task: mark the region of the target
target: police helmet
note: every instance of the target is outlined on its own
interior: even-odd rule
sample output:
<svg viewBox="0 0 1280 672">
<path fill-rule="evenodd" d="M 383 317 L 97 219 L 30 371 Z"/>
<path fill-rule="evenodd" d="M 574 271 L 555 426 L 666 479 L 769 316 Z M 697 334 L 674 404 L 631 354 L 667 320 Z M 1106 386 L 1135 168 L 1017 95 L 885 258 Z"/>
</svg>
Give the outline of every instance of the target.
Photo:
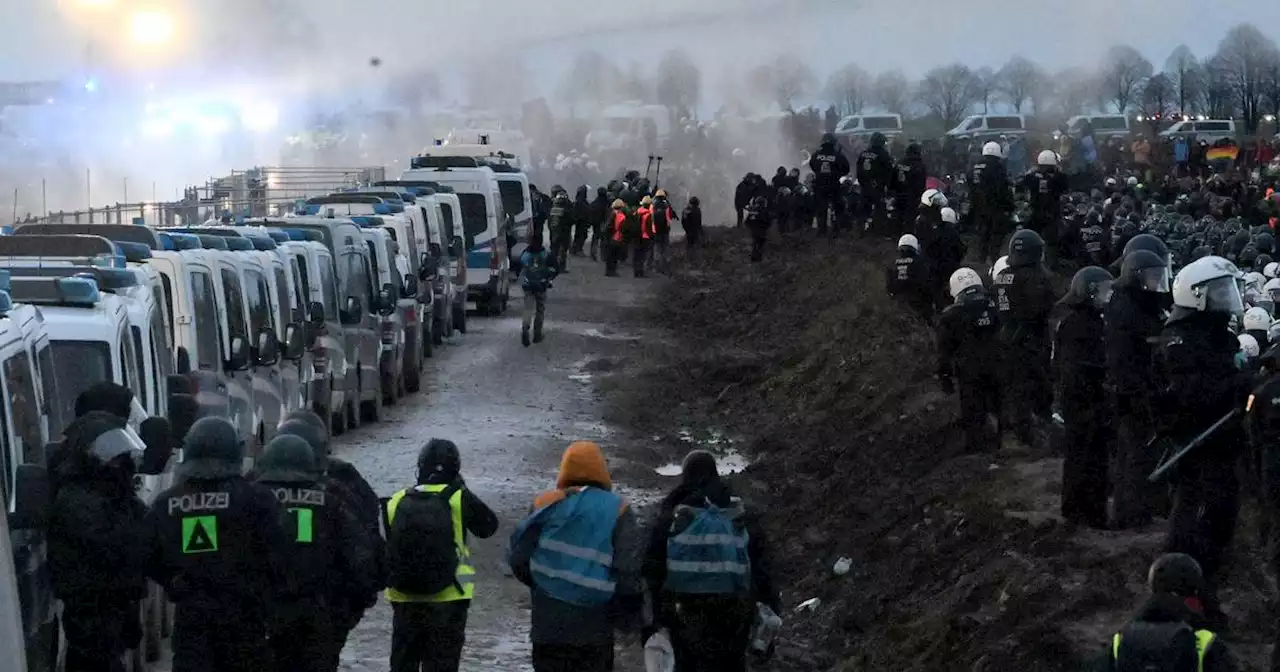
<svg viewBox="0 0 1280 672">
<path fill-rule="evenodd" d="M 971 268 L 963 267 L 954 271 L 949 280 L 949 292 L 952 297 L 960 297 L 962 293 L 972 290 L 982 288 L 984 284 L 982 279 L 978 272 Z"/>
<path fill-rule="evenodd" d="M 1150 250 L 1138 249 L 1126 255 L 1121 264 L 1120 280 L 1122 285 L 1135 287 L 1143 291 L 1162 293 L 1168 293 L 1170 289 L 1170 272 L 1166 260 Z"/>
<path fill-rule="evenodd" d="M 998 142 L 990 141 L 983 145 L 982 151 L 982 155 L 999 158 L 1003 158 L 1003 151 L 1001 146 Z"/>
<path fill-rule="evenodd" d="M 279 434 L 266 444 L 263 455 L 256 467 L 257 479 L 261 481 L 287 483 L 313 483 L 320 480 L 324 474 L 324 470 L 318 462 L 312 446 L 304 439 L 296 435 Z"/>
<path fill-rule="evenodd" d="M 898 249 L 909 248 L 914 251 L 918 252 L 920 248 L 920 245 L 917 237 L 911 234 L 905 234 L 899 238 L 897 245 Z"/>
<path fill-rule="evenodd" d="M 870 138 L 870 146 L 873 148 L 883 148 L 887 141 L 886 136 L 881 132 L 874 132 Z"/>
<path fill-rule="evenodd" d="M 1088 266 L 1077 271 L 1071 281 L 1069 290 L 1061 302 L 1066 304 L 1075 305 L 1090 302 L 1099 307 L 1106 304 L 1110 300 L 1114 278 L 1108 270 L 1098 266 Z"/>
<path fill-rule="evenodd" d="M 1135 176 L 1129 176 L 1126 181 L 1126 185 L 1129 187 L 1134 187 L 1138 186 L 1139 182 L 1138 178 Z"/>
<path fill-rule="evenodd" d="M 1273 302 L 1280 302 L 1280 278 L 1273 278 L 1264 285 L 1264 292 L 1272 298 Z"/>
<path fill-rule="evenodd" d="M 1248 359 L 1255 359 L 1260 353 L 1260 346 L 1256 338 L 1249 334 L 1241 334 L 1237 336 L 1239 347 L 1239 351 Z"/>
<path fill-rule="evenodd" d="M 1255 260 L 1255 264 L 1262 266 L 1264 276 L 1270 279 L 1276 278 L 1280 269 L 1280 263 L 1273 261 L 1268 261 L 1264 264 L 1260 262 L 1264 260 L 1261 258 L 1265 256 L 1269 258 L 1269 255 L 1260 255 L 1258 259 Z"/>
<path fill-rule="evenodd" d="M 1183 597 L 1198 597 L 1204 586 L 1204 575 L 1199 563 L 1189 555 L 1181 553 L 1169 553 L 1160 557 L 1151 565 L 1148 575 L 1148 586 L 1152 593 L 1167 593 Z"/>
<path fill-rule="evenodd" d="M 327 427 L 310 422 L 300 418 L 288 419 L 277 428 L 277 436 L 295 436 L 304 440 L 310 445 L 316 460 L 323 469 L 327 469 L 327 463 L 330 451 L 330 437 Z"/>
<path fill-rule="evenodd" d="M 928 189 L 921 195 L 921 205 L 925 207 L 936 207 L 940 208 L 948 206 L 948 201 L 945 195 L 940 191 L 936 189 Z"/>
<path fill-rule="evenodd" d="M 833 133 L 827 132 L 822 135 L 821 142 L 822 145 L 834 145 L 836 142 L 836 138 Z"/>
<path fill-rule="evenodd" d="M 1166 264 L 1170 262 L 1168 245 L 1161 238 L 1155 235 L 1143 233 L 1135 236 L 1128 241 L 1125 246 L 1122 253 L 1122 258 L 1133 252 L 1140 250 L 1146 250 L 1152 252 L 1162 259 L 1164 259 Z"/>
<path fill-rule="evenodd" d="M 942 221 L 951 224 L 958 224 L 959 220 L 959 216 L 955 210 L 949 207 L 945 207 L 941 209 L 940 214 Z"/>
<path fill-rule="evenodd" d="M 993 280 L 997 277 L 1009 267 L 1008 257 L 1007 255 L 999 258 L 995 261 L 991 269 L 991 277 Z"/>
<path fill-rule="evenodd" d="M 1044 150 L 1038 154 L 1037 163 L 1040 166 L 1057 166 L 1059 160 L 1057 154 L 1051 150 Z"/>
<path fill-rule="evenodd" d="M 1106 187 L 1114 187 L 1118 185 L 1118 182 L 1115 177 L 1107 177 L 1104 183 Z"/>
<path fill-rule="evenodd" d="M 459 450 L 455 443 L 446 439 L 432 438 L 422 448 L 418 457 L 418 480 L 420 484 L 432 481 L 439 483 L 453 481 L 459 475 L 461 467 Z"/>
<path fill-rule="evenodd" d="M 1259 307 L 1251 307 L 1245 311 L 1242 322 L 1244 331 L 1264 331 L 1268 329 L 1273 321 L 1271 315 L 1265 308 Z"/>
<path fill-rule="evenodd" d="M 1008 263 L 1010 267 L 1025 267 L 1039 264 L 1043 261 L 1045 244 L 1041 236 L 1037 233 L 1029 229 L 1021 229 L 1014 233 L 1009 243 L 1008 252 Z"/>
<path fill-rule="evenodd" d="M 1182 269 L 1173 280 L 1173 298 L 1175 306 L 1190 310 L 1205 312 L 1217 312 L 1238 315 L 1244 311 L 1243 298 L 1240 286 L 1243 275 L 1236 266 L 1226 259 L 1218 256 L 1207 256 L 1192 262 Z"/>
<path fill-rule="evenodd" d="M 241 475 L 243 458 L 245 453 L 245 442 L 239 435 L 235 427 L 226 419 L 218 417 L 205 417 L 194 423 L 184 439 L 182 471 L 187 478 L 203 480 L 214 480 Z"/>
</svg>

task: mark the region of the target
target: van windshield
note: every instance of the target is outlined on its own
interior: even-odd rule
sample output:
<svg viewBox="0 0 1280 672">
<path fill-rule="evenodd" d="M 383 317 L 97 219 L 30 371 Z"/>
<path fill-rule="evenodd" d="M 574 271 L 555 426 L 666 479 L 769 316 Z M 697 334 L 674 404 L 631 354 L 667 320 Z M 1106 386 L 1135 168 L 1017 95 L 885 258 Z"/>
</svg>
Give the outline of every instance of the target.
<svg viewBox="0 0 1280 672">
<path fill-rule="evenodd" d="M 867 130 L 900 130 L 900 121 L 897 117 L 887 116 L 869 116 L 863 118 L 863 127 Z"/>
<path fill-rule="evenodd" d="M 498 179 L 498 185 L 504 211 L 513 216 L 518 216 L 524 213 L 526 209 L 525 205 L 523 185 L 518 181 Z"/>
<path fill-rule="evenodd" d="M 486 233 L 488 229 L 488 210 L 485 196 L 481 194 L 465 194 L 457 194 L 459 199 L 463 223 L 465 243 L 468 249 L 474 246 L 476 237 Z"/>
<path fill-rule="evenodd" d="M 1021 118 L 1009 116 L 993 116 L 988 118 L 988 128 L 994 130 L 1020 130 L 1023 126 Z"/>
<path fill-rule="evenodd" d="M 75 400 L 83 392 L 95 384 L 112 380 L 113 375 L 109 348 L 106 342 L 99 341 L 52 341 L 50 345 L 58 396 L 51 403 L 58 406 L 57 416 L 64 419 L 75 417 Z M 51 435 L 60 434 L 64 427 L 51 428 Z"/>
<path fill-rule="evenodd" d="M 1095 131 L 1127 130 L 1126 120 L 1121 117 L 1096 117 L 1092 119 L 1092 126 Z"/>
</svg>

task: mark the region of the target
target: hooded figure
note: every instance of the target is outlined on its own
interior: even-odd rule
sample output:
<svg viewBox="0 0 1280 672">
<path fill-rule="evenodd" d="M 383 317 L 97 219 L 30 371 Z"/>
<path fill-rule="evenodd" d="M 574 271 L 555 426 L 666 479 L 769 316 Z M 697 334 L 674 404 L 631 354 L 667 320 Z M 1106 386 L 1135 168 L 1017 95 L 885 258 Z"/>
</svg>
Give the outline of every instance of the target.
<svg viewBox="0 0 1280 672">
<path fill-rule="evenodd" d="M 899 223 L 902 232 L 906 232 L 910 223 L 909 218 L 915 204 L 927 188 L 928 170 L 925 164 L 920 146 L 913 142 L 907 146 L 904 160 L 896 166 L 893 183 L 893 192 L 895 200 L 895 211 L 900 219 Z M 947 271 L 944 277 L 949 277 L 951 271 Z"/>
<path fill-rule="evenodd" d="M 271 654 L 267 639 L 276 594 L 292 595 L 294 578 L 285 569 L 285 558 L 291 547 L 284 528 L 287 515 L 271 491 L 241 476 L 244 444 L 235 427 L 223 418 L 207 417 L 196 422 L 186 437 L 180 484 L 158 495 L 148 514 L 154 540 L 151 575 L 163 587 L 175 605 L 173 672 L 213 670 L 240 672 L 258 671 Z"/>
<path fill-rule="evenodd" d="M 459 450 L 451 440 L 432 438 L 423 447 L 418 455 L 416 487 L 396 492 L 387 502 L 387 526 L 391 537 L 388 560 L 391 569 L 386 596 L 394 610 L 390 672 L 418 672 L 424 670 L 457 672 L 464 644 L 467 617 L 474 592 L 474 570 L 470 563 L 469 536 L 490 539 L 498 530 L 498 520 L 492 510 L 467 488 L 462 476 Z M 399 579 L 412 572 L 406 568 L 430 562 L 427 558 L 410 556 L 407 549 L 440 547 L 441 552 L 455 551 L 458 558 L 454 584 L 433 595 L 405 593 Z M 438 510 L 440 515 L 447 514 L 448 530 L 413 529 L 414 519 L 423 518 L 423 512 Z M 411 534 L 439 534 L 448 534 L 447 538 L 430 540 L 424 545 L 408 542 Z M 397 515 L 404 516 L 404 525 L 396 526 Z"/>
<path fill-rule="evenodd" d="M 633 513 L 625 500 L 612 492 L 612 483 L 601 448 L 593 442 L 581 441 L 571 444 L 564 453 L 555 489 L 535 498 L 533 512 L 512 533 L 508 560 L 515 576 L 532 589 L 531 635 L 534 670 L 574 670 L 584 672 L 603 672 L 613 669 L 614 629 L 636 627 L 643 603 L 643 582 L 641 576 L 642 539 Z"/>
<path fill-rule="evenodd" d="M 589 228 L 591 232 L 590 251 L 590 256 L 593 261 L 598 260 L 601 243 L 602 232 L 610 213 L 611 200 L 605 187 L 599 187 L 597 191 L 595 200 L 591 202 L 588 216 Z"/>
<path fill-rule="evenodd" d="M 585 185 L 580 185 L 576 192 L 573 207 L 574 230 L 571 253 L 576 256 L 582 256 L 588 233 L 592 230 L 593 222 L 591 215 L 591 205 L 588 200 L 589 188 Z"/>
<path fill-rule="evenodd" d="M 290 585 L 276 594 L 275 614 L 270 622 L 274 669 L 280 672 L 296 670 L 325 670 L 332 660 L 333 627 L 342 624 L 346 613 L 328 609 L 328 597 L 336 586 L 358 600 L 378 588 L 379 578 L 371 545 L 365 537 L 367 533 L 356 517 L 340 500 L 327 496 L 324 472 L 308 442 L 297 436 L 279 434 L 268 443 L 257 466 L 257 482 L 271 490 L 290 516 L 286 526 L 291 547 L 285 558 L 285 568 L 293 579 Z"/>
<path fill-rule="evenodd" d="M 48 558 L 55 596 L 63 601 L 62 624 L 67 642 L 66 669 L 124 671 L 119 662 L 123 653 L 137 645 L 141 638 L 138 602 L 146 593 L 146 562 L 149 549 L 144 505 L 134 494 L 135 460 L 142 446 L 125 431 L 125 420 L 106 411 L 94 410 L 79 416 L 65 431 L 59 483 L 48 524 Z"/>
<path fill-rule="evenodd" d="M 669 628 L 678 670 L 744 670 L 746 649 L 757 602 L 768 605 L 775 613 L 782 613 L 780 596 L 771 579 L 766 536 L 757 519 L 720 478 L 714 456 L 699 449 L 688 454 L 683 462 L 682 481 L 664 500 L 653 527 L 643 566 L 644 577 L 655 602 L 653 629 Z M 737 580 L 718 588 L 716 575 L 696 576 L 682 575 L 678 558 L 688 551 L 682 535 L 686 530 L 718 520 L 724 528 L 741 532 L 722 535 L 733 541 L 715 557 L 738 563 L 745 561 L 747 571 Z M 698 547 L 696 555 L 710 558 L 711 547 Z M 697 584 L 698 592 L 689 591 Z M 741 541 L 746 546 L 735 549 Z"/>
</svg>

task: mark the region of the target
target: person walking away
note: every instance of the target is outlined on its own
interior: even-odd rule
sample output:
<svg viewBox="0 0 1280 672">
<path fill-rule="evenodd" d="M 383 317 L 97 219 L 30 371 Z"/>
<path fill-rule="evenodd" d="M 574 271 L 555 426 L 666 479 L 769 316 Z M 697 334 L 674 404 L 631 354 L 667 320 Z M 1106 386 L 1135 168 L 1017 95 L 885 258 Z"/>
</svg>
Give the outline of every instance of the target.
<svg viewBox="0 0 1280 672">
<path fill-rule="evenodd" d="M 627 254 L 627 241 L 632 229 L 631 218 L 628 214 L 625 202 L 621 199 L 615 199 L 612 204 L 610 218 L 606 227 L 607 238 L 604 251 L 606 264 L 606 277 L 618 277 L 617 269 L 619 262 L 625 259 Z"/>
<path fill-rule="evenodd" d="M 278 434 L 266 446 L 257 468 L 256 482 L 270 490 L 287 513 L 285 532 L 290 548 L 284 559 L 284 567 L 294 579 L 288 590 L 277 592 L 274 618 L 270 621 L 270 639 L 274 669 L 278 672 L 333 672 L 332 642 L 335 615 L 340 626 L 345 613 L 330 608 L 327 597 L 335 587 L 350 594 L 340 604 L 361 600 L 380 583 L 374 556 L 364 528 L 355 514 L 326 493 L 323 469 L 307 441 L 297 436 Z"/>
<path fill-rule="evenodd" d="M 511 537 L 507 560 L 516 578 L 532 589 L 531 635 L 534 672 L 607 672 L 613 669 L 615 629 L 630 630 L 639 626 L 644 590 L 641 568 L 644 541 L 628 503 L 612 491 L 612 482 L 601 450 L 596 443 L 581 441 L 569 445 L 563 456 L 555 489 L 535 498 L 533 513 L 518 525 Z"/>
<path fill-rule="evenodd" d="M 1116 421 L 1116 472 L 1113 490 L 1114 506 L 1113 526 L 1117 529 L 1130 529 L 1144 525 L 1163 510 L 1160 486 L 1148 483 L 1147 477 L 1154 469 L 1159 458 L 1148 445 L 1154 431 L 1155 395 L 1159 388 L 1153 370 L 1154 345 L 1164 327 L 1165 313 L 1163 306 L 1170 289 L 1170 276 L 1165 260 L 1148 250 L 1136 250 L 1124 257 L 1113 295 L 1104 312 L 1107 371 L 1106 380 Z"/>
<path fill-rule="evenodd" d="M 1048 317 L 1057 301 L 1048 272 L 1044 268 L 1044 240 L 1033 231 L 1023 229 L 1016 232 L 1010 240 L 1007 258 L 1008 268 L 995 279 L 996 301 L 1001 317 L 1001 341 L 1005 348 L 1005 386 L 1010 395 L 1010 425 L 1018 440 L 1028 446 L 1034 445 L 1036 421 L 1046 424 L 1052 402 L 1052 390 L 1049 378 L 1049 346 Z"/>
<path fill-rule="evenodd" d="M 950 303 L 948 291 L 948 280 L 955 271 L 959 269 L 967 252 L 967 247 L 958 230 L 959 217 L 957 212 L 949 207 L 943 207 L 932 231 L 923 246 L 924 257 L 931 262 L 931 291 L 936 311 L 941 312 Z"/>
<path fill-rule="evenodd" d="M 720 478 L 714 456 L 704 450 L 690 452 L 683 461 L 681 484 L 668 494 L 655 521 L 643 565 L 643 574 L 654 602 L 654 622 L 646 631 L 644 639 L 661 628 L 668 628 L 675 656 L 675 668 L 681 672 L 745 672 L 748 640 L 758 601 L 777 614 L 782 613 L 781 598 L 771 576 L 767 537 L 757 518 Z"/>
<path fill-rule="evenodd" d="M 905 234 L 898 241 L 898 255 L 893 264 L 886 269 L 886 291 L 889 295 L 902 301 L 915 313 L 927 323 L 931 322 L 933 315 L 933 300 L 930 262 L 921 255 L 919 242 L 913 234 Z"/>
<path fill-rule="evenodd" d="M 697 196 L 692 196 L 682 213 L 681 220 L 685 235 L 687 249 L 690 260 L 696 259 L 705 243 L 700 202 Z"/>
<path fill-rule="evenodd" d="M 126 430 L 126 420 L 104 410 L 86 412 L 71 423 L 64 432 L 59 482 L 48 522 L 48 559 L 54 595 L 63 602 L 61 622 L 66 644 L 65 665 L 67 672 L 124 672 L 122 654 L 138 646 L 143 636 L 139 618 L 139 602 L 145 595 L 149 536 L 145 522 L 146 506 L 135 496 L 134 475 L 143 448 L 135 435 Z"/>
<path fill-rule="evenodd" d="M 574 256 L 583 256 L 588 235 L 593 225 L 593 221 L 591 217 L 591 205 L 588 201 L 589 187 L 581 184 L 576 191 L 573 206 L 573 236 L 571 252 Z"/>
<path fill-rule="evenodd" d="M 1204 618 L 1202 595 L 1205 583 L 1201 568 L 1192 557 L 1178 552 L 1161 556 L 1153 563 L 1148 572 L 1149 596 L 1130 623 L 1112 638 L 1092 668 L 1096 672 L 1123 672 L 1129 670 L 1163 670 L 1209 672 L 1236 672 L 1239 668 L 1224 642 L 1210 629 Z"/>
<path fill-rule="evenodd" d="M 1182 446 L 1232 411 L 1241 409 L 1252 386 L 1252 373 L 1237 369 L 1236 356 L 1240 344 L 1227 326 L 1244 312 L 1239 283 L 1244 277 L 1235 266 L 1223 258 L 1210 256 L 1195 261 L 1180 270 L 1173 282 L 1174 309 L 1162 333 L 1155 355 L 1160 432 Z M 1239 487 L 1235 464 L 1245 440 L 1241 423 L 1231 421 L 1179 462 L 1166 551 L 1191 554 L 1205 571 L 1204 611 L 1211 622 L 1226 623 L 1217 596 L 1222 560 L 1233 538 L 1239 511 Z"/>
<path fill-rule="evenodd" d="M 651 208 L 653 202 L 651 197 L 647 195 L 641 199 L 639 208 L 636 209 L 633 224 L 637 229 L 631 243 L 632 247 L 633 276 L 639 278 L 645 277 L 646 267 L 649 262 L 652 240 L 654 236 L 654 227 Z"/>
<path fill-rule="evenodd" d="M 755 178 L 754 173 L 747 173 L 735 189 L 735 209 L 737 216 L 737 227 L 742 227 L 744 219 L 745 210 L 752 198 L 756 195 Z"/>
<path fill-rule="evenodd" d="M 530 327 L 532 322 L 533 332 L 532 342 L 539 343 L 543 340 L 546 294 L 557 272 L 552 260 L 538 239 L 531 238 L 521 257 L 522 270 L 520 276 L 521 288 L 524 294 L 524 306 L 522 317 L 521 342 L 527 348 L 530 344 Z"/>
<path fill-rule="evenodd" d="M 152 535 L 150 573 L 175 605 L 172 672 L 256 672 L 272 668 L 267 634 L 274 612 L 275 594 L 291 594 L 294 579 L 285 569 L 289 547 L 285 531 L 285 513 L 270 490 L 248 481 L 241 474 L 245 445 L 234 426 L 222 418 L 208 417 L 195 422 L 185 441 L 181 483 L 157 496 L 148 513 Z"/>
<path fill-rule="evenodd" d="M 317 414 L 301 408 L 290 413 L 277 429 L 277 436 L 295 436 L 307 442 L 323 475 L 319 483 L 323 488 L 327 503 L 331 501 L 359 521 L 365 533 L 358 538 L 372 557 L 372 566 L 378 585 L 367 590 L 362 596 L 343 586 L 332 586 L 326 598 L 326 605 L 331 614 L 330 640 L 331 644 L 329 670 L 337 670 L 341 653 L 350 634 L 362 619 L 364 612 L 376 604 L 378 593 L 385 580 L 385 553 L 382 535 L 382 505 L 358 471 L 351 464 L 330 455 L 330 437 L 328 425 Z M 369 495 L 373 496 L 371 513 L 368 499 Z"/>
<path fill-rule="evenodd" d="M 928 170 L 924 161 L 921 148 L 918 143 L 912 142 L 906 147 L 904 160 L 897 165 L 892 183 L 893 194 L 895 201 L 895 212 L 898 218 L 899 234 L 908 232 L 914 223 L 911 217 L 915 204 L 926 190 L 928 181 Z"/>
<path fill-rule="evenodd" d="M 1112 294 L 1113 277 L 1107 269 L 1091 266 L 1077 271 L 1071 282 L 1070 289 L 1060 302 L 1067 310 L 1055 329 L 1053 351 L 1060 408 L 1065 427 L 1065 437 L 1061 513 L 1065 520 L 1097 529 L 1107 529 L 1107 481 L 1111 424 L 1104 392 L 1106 368 L 1103 311 Z"/>
<path fill-rule="evenodd" d="M 971 453 L 994 452 L 999 449 L 998 436 L 989 431 L 992 416 L 998 422 L 1000 414 L 1001 364 L 998 312 L 981 276 L 976 270 L 967 267 L 958 269 L 949 278 L 949 290 L 955 301 L 943 311 L 939 318 L 937 330 L 938 350 L 938 376 L 943 391 L 948 395 L 959 393 L 960 425 L 963 430 L 966 448 Z"/>
<path fill-rule="evenodd" d="M 1004 237 L 1012 227 L 1011 218 L 1013 207 L 1008 174 L 1003 161 L 1000 144 L 993 141 L 982 146 L 982 157 L 972 168 L 968 183 L 971 189 L 972 211 L 980 241 L 980 254 L 985 264 L 992 263 Z"/>
<path fill-rule="evenodd" d="M 574 208 L 566 192 L 557 185 L 553 190 L 554 197 L 548 214 L 548 225 L 551 236 L 551 256 L 553 265 L 563 273 L 567 273 L 567 259 L 573 234 L 574 216 Z"/>
<path fill-rule="evenodd" d="M 842 223 L 846 217 L 845 203 L 841 187 L 841 180 L 850 174 L 851 166 L 832 133 L 825 133 L 818 149 L 812 154 L 809 164 L 810 170 L 815 174 L 814 191 L 820 232 L 826 233 L 828 216 L 836 218 L 833 233 L 844 227 Z M 741 210 L 740 222 L 746 216 Z"/>
<path fill-rule="evenodd" d="M 768 231 L 770 225 L 768 209 L 768 203 L 763 196 L 756 196 L 747 208 L 744 220 L 750 233 L 752 241 L 750 256 L 750 261 L 754 263 L 762 261 L 764 247 L 767 241 Z"/>
<path fill-rule="evenodd" d="M 475 570 L 470 560 L 469 535 L 484 539 L 492 537 L 499 527 L 495 513 L 467 487 L 461 475 L 461 462 L 458 447 L 450 440 L 433 438 L 419 451 L 417 486 L 397 492 L 386 502 L 389 572 L 387 598 L 394 610 L 390 671 L 395 672 L 458 672 L 469 610 L 474 594 Z"/>
<path fill-rule="evenodd" d="M 857 163 L 857 177 L 866 205 L 866 214 L 870 220 L 868 228 L 877 235 L 884 235 L 886 231 L 886 199 L 889 194 L 895 170 L 893 160 L 885 146 L 886 138 L 883 133 L 876 132 L 871 136 L 868 147 L 859 155 Z"/>
<path fill-rule="evenodd" d="M 598 261 L 602 246 L 607 259 L 609 252 L 609 244 L 607 239 L 603 239 L 607 221 L 610 217 L 611 209 L 610 205 L 611 201 L 605 188 L 598 187 L 596 199 L 590 205 L 588 218 L 590 233 L 590 256 L 593 261 Z"/>
<path fill-rule="evenodd" d="M 1037 158 L 1037 168 L 1023 177 L 1019 185 L 1021 190 L 1027 194 L 1031 207 L 1031 217 L 1027 227 L 1037 232 L 1045 239 L 1051 262 L 1063 256 L 1061 248 L 1063 237 L 1060 229 L 1061 199 L 1067 193 L 1069 186 L 1066 176 L 1058 170 L 1058 155 L 1050 150 L 1043 150 Z"/>
<path fill-rule="evenodd" d="M 650 209 L 653 222 L 654 236 L 654 253 L 655 265 L 658 271 L 664 273 L 669 272 L 669 259 L 668 254 L 671 230 L 671 221 L 678 219 L 669 203 L 666 190 L 659 189 L 655 192 L 652 205 Z"/>
</svg>

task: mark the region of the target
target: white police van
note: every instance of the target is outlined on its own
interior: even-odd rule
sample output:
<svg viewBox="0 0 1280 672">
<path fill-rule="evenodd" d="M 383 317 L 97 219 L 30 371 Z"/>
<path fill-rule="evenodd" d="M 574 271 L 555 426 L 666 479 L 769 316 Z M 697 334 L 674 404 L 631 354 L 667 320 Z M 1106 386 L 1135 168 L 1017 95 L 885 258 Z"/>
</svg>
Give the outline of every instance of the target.
<svg viewBox="0 0 1280 672">
<path fill-rule="evenodd" d="M 435 345 L 440 345 L 456 331 L 466 333 L 466 302 L 467 298 L 466 253 L 462 230 L 460 201 L 451 188 L 432 181 L 378 181 L 377 186 L 411 189 L 418 199 L 414 202 L 426 218 L 428 235 L 428 254 L 419 264 L 420 289 L 425 292 L 429 289 L 433 295 L 433 314 L 424 323 Z"/>
</svg>

